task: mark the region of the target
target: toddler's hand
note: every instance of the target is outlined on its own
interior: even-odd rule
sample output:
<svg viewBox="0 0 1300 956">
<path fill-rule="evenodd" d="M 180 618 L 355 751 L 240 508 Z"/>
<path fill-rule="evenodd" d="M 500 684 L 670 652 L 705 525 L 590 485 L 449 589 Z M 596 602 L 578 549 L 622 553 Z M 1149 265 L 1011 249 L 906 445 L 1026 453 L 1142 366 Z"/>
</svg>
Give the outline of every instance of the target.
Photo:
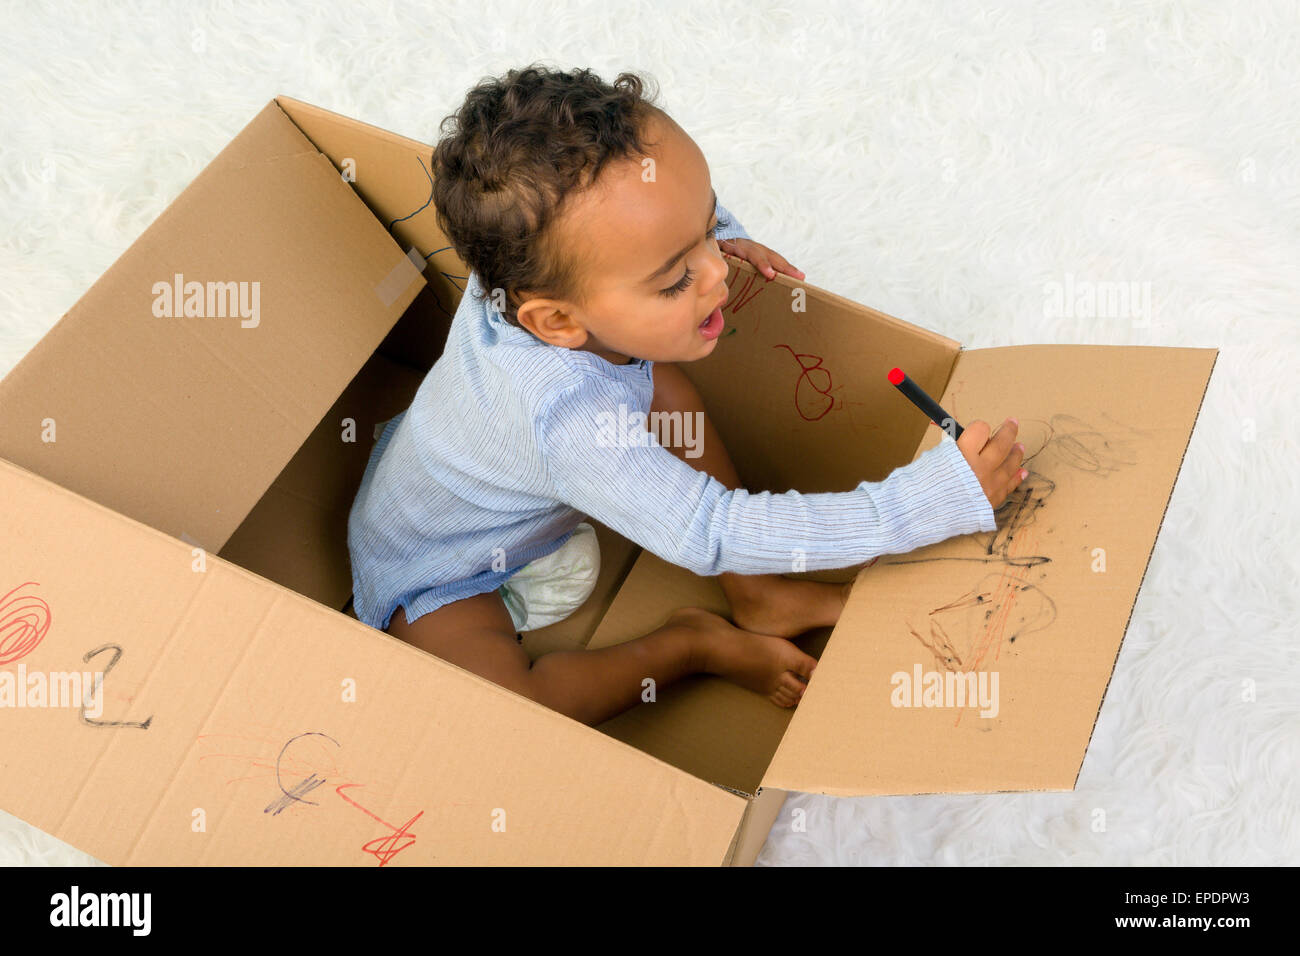
<svg viewBox="0 0 1300 956">
<path fill-rule="evenodd" d="M 717 240 L 719 247 L 723 252 L 748 261 L 769 279 L 774 278 L 776 270 L 803 281 L 806 275 L 773 250 L 755 241 L 742 238 Z"/>
<path fill-rule="evenodd" d="M 1021 468 L 1024 450 L 1023 443 L 1013 443 L 1018 430 L 1018 423 L 1009 417 L 990 440 L 990 426 L 982 420 L 976 420 L 965 426 L 957 444 L 978 479 L 992 507 L 996 510 L 1005 500 L 1009 493 L 1019 485 L 1027 472 Z"/>
</svg>

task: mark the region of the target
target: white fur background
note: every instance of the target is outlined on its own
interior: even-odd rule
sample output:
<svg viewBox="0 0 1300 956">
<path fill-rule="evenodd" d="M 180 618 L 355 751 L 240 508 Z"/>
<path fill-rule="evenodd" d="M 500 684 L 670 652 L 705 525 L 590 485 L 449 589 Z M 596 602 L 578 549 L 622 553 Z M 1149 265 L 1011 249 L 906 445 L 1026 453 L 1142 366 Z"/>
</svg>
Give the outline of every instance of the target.
<svg viewBox="0 0 1300 956">
<path fill-rule="evenodd" d="M 977 347 L 1041 342 L 1205 346 L 1222 349 L 1075 792 L 860 799 L 791 796 L 759 864 L 1294 864 L 1300 861 L 1300 646 L 1297 642 L 1300 517 L 1295 430 L 1300 321 L 1300 11 L 1294 3 L 1161 2 L 962 4 L 953 2 L 639 3 L 349 2 L 320 5 L 260 2 L 6 3 L 0 54 L 0 376 L 9 370 L 203 167 L 274 95 L 283 93 L 431 143 L 439 121 L 479 78 L 531 62 L 594 68 L 607 81 L 626 68 L 654 76 L 662 104 L 705 150 L 719 196 L 755 238 L 787 256 L 813 283 Z M 1154 314 L 1148 329 L 1129 318 L 1047 318 L 1043 283 L 1079 279 L 1150 282 Z M 0 813 L 0 863 L 87 862 L 86 856 Z M 807 833 L 789 832 L 791 806 L 807 808 Z M 1106 812 L 1104 833 L 1092 829 L 1097 808 Z"/>
</svg>

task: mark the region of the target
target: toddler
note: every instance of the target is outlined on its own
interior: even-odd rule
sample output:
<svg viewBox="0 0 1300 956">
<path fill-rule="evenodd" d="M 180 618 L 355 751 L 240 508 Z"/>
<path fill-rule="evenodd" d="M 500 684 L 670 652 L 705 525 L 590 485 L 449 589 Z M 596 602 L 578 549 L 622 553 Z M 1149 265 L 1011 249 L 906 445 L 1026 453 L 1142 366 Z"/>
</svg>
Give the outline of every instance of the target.
<svg viewBox="0 0 1300 956">
<path fill-rule="evenodd" d="M 784 578 L 799 550 L 809 570 L 847 567 L 961 534 L 995 530 L 994 510 L 1024 477 L 1014 419 L 993 434 L 980 420 L 885 478 L 842 493 L 748 493 L 680 363 L 705 359 L 725 326 L 727 252 L 752 263 L 767 276 L 804 274 L 750 236 L 717 200 L 705 158 L 693 140 L 644 94 L 639 76 L 624 72 L 609 86 L 588 70 L 554 71 L 534 65 L 476 85 L 458 111 L 444 121 L 432 158 L 437 222 L 471 272 L 444 348 L 407 410 L 387 423 L 375 443 L 348 521 L 357 619 L 587 724 L 597 725 L 638 703 L 647 676 L 661 688 L 691 673 L 717 674 L 789 708 L 796 705 L 817 662 L 789 639 L 838 620 L 850 585 Z M 596 520 L 665 560 L 718 580 L 731 608 L 731 621 L 700 608 L 678 608 L 652 633 L 607 649 L 551 652 L 531 663 L 517 635 L 570 614 L 589 594 L 600 563 L 586 516 Z M 698 448 L 668 447 L 646 430 L 645 415 L 671 412 L 704 424 Z M 609 427 L 640 415 L 639 435 Z"/>
</svg>

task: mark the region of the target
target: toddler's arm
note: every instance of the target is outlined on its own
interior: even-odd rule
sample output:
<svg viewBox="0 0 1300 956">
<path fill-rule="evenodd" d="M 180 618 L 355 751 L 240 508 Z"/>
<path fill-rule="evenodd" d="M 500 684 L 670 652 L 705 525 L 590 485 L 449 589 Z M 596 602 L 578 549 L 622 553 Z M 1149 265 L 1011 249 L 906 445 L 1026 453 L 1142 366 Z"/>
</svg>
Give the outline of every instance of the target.
<svg viewBox="0 0 1300 956">
<path fill-rule="evenodd" d="M 741 238 L 748 239 L 752 238 L 735 216 L 718 202 L 715 202 L 715 213 L 720 223 L 724 220 L 729 220 L 729 224 L 719 229 L 716 234 L 716 239 L 723 240 Z"/>
<path fill-rule="evenodd" d="M 977 478 L 954 441 L 945 436 L 940 444 L 879 482 L 863 482 L 851 491 L 838 493 L 760 492 L 730 489 L 657 444 L 642 422 L 618 431 L 619 440 L 611 441 L 608 429 L 602 427 L 602 412 L 623 423 L 628 395 L 614 380 L 593 377 L 576 384 L 553 400 L 536 422 L 539 445 L 558 498 L 665 560 L 702 575 L 777 573 L 793 571 L 796 552 L 804 553 L 803 569 L 819 570 L 852 566 L 882 554 L 901 553 L 957 535 L 997 528 L 993 510 Z"/>
</svg>

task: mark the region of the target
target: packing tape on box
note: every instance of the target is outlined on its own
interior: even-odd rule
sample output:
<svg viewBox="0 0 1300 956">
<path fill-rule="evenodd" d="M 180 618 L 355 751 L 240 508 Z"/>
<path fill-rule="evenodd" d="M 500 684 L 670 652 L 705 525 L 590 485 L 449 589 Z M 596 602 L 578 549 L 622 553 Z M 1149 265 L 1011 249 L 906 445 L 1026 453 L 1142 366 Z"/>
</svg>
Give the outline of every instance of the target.
<svg viewBox="0 0 1300 956">
<path fill-rule="evenodd" d="M 413 246 L 383 280 L 376 285 L 375 292 L 386 307 L 391 306 L 413 282 L 423 274 L 426 263 L 424 257 Z"/>
<path fill-rule="evenodd" d="M 205 551 L 207 550 L 200 542 L 183 529 L 179 536 L 181 540 L 190 545 Z"/>
</svg>

